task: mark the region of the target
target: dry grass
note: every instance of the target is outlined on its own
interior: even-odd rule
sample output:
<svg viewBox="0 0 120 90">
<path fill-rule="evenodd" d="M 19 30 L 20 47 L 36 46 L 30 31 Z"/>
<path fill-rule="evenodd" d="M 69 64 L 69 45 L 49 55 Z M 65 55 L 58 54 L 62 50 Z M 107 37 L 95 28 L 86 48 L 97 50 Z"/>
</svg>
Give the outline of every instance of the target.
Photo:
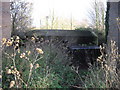
<svg viewBox="0 0 120 90">
<path fill-rule="evenodd" d="M 118 53 L 118 47 L 117 49 L 116 45 L 114 41 L 111 41 L 110 47 L 108 50 L 108 48 L 104 43 L 104 45 L 100 47 L 101 56 L 99 56 L 97 60 L 99 62 L 95 63 L 95 65 L 90 66 L 87 74 L 83 76 L 85 77 L 83 79 L 80 74 L 79 75 L 78 71 L 74 70 L 78 75 L 78 76 L 81 80 L 82 84 L 78 87 L 87 88 L 120 88 L 120 69 L 118 67 L 120 64 L 120 59 L 119 59 L 120 57 Z"/>
</svg>

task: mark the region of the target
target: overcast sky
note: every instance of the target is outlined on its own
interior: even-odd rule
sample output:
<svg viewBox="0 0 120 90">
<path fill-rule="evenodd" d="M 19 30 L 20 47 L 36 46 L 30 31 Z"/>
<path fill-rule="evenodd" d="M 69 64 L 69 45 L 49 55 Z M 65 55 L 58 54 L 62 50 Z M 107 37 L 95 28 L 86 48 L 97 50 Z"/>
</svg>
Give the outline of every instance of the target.
<svg viewBox="0 0 120 90">
<path fill-rule="evenodd" d="M 45 17 L 50 15 L 50 13 L 54 10 L 55 15 L 59 17 L 69 18 L 67 19 L 71 18 L 71 14 L 73 18 L 79 22 L 80 22 L 84 19 L 88 19 L 88 11 L 90 10 L 92 1 L 95 1 L 93 0 L 31 0 L 33 3 L 33 16 L 32 14 L 34 21 L 33 20 L 34 26 L 39 27 L 40 23 L 40 20 L 45 20 Z M 105 2 L 107 0 L 101 0 Z"/>
</svg>

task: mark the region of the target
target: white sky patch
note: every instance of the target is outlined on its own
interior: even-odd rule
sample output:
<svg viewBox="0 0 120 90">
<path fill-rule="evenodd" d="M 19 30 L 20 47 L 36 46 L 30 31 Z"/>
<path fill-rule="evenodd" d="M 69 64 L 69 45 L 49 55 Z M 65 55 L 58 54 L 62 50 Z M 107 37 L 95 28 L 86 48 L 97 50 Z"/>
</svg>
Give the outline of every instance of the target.
<svg viewBox="0 0 120 90">
<path fill-rule="evenodd" d="M 91 6 L 90 3 L 95 0 L 29 0 L 27 1 L 32 1 L 33 3 L 33 14 L 32 16 L 34 20 L 33 23 L 34 26 L 39 27 L 40 25 L 40 19 L 42 23 L 43 22 L 46 22 L 44 21 L 47 15 L 48 17 L 53 10 L 54 10 L 55 15 L 58 17 L 62 17 L 70 19 L 71 18 L 71 14 L 73 18 L 79 22 L 80 22 L 84 19 L 88 19 L 88 11 Z M 103 0 L 105 1 L 107 0 Z"/>
</svg>

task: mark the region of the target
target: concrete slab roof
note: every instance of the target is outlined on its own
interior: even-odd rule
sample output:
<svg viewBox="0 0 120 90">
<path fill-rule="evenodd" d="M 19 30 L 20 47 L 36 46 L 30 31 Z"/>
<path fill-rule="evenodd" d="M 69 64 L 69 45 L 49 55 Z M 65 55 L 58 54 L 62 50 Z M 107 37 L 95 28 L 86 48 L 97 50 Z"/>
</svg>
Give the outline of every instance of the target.
<svg viewBox="0 0 120 90">
<path fill-rule="evenodd" d="M 36 29 L 38 30 L 33 30 L 26 32 L 26 35 L 29 36 L 33 35 L 42 36 L 71 36 L 75 37 L 73 36 L 84 37 L 97 37 L 97 36 L 94 32 L 87 30 L 63 30 L 51 29 L 53 30 L 47 29 L 41 29 L 43 30 L 39 29 L 41 30 Z"/>
</svg>

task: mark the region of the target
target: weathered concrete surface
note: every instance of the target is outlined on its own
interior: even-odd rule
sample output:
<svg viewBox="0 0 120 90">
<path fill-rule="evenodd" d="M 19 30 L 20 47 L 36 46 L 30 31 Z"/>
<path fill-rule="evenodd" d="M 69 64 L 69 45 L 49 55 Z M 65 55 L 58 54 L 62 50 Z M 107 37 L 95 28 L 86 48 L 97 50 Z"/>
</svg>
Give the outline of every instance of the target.
<svg viewBox="0 0 120 90">
<path fill-rule="evenodd" d="M 112 55 L 110 59 L 109 57 L 109 65 L 110 67 L 114 66 L 115 70 L 117 67 L 118 75 L 118 80 L 120 80 L 119 76 L 120 78 L 119 70 L 120 72 L 120 64 L 118 54 L 119 52 L 120 54 L 120 27 L 119 29 L 120 25 L 120 20 L 119 21 L 120 18 L 120 2 L 110 2 L 109 15 L 109 25 L 108 38 L 107 36 L 108 40 L 108 55 L 110 51 L 111 53 L 111 49 L 115 49 L 113 48 L 111 48 L 110 41 L 112 40 L 116 42 L 116 46 L 118 47 L 118 52 L 117 51 L 116 56 L 118 57 L 114 58 L 113 59 L 114 55 L 112 58 Z M 111 71 L 110 74 L 112 79 L 113 77 L 114 79 L 114 73 L 116 73 Z M 120 85 L 117 86 L 120 88 Z M 115 61 L 117 58 L 117 62 Z M 118 17 L 119 19 L 117 19 Z M 114 82 L 116 82 L 115 80 Z"/>
<path fill-rule="evenodd" d="M 10 38 L 11 34 L 11 22 L 10 9 L 10 4 L 11 3 L 7 2 L 0 1 L 0 76 L 2 72 L 1 73 L 2 69 L 2 51 L 1 47 L 2 43 L 1 42 L 2 38 Z M 0 85 L 2 85 L 1 83 L 0 81 Z M 0 80 L 2 81 L 1 78 Z M 1 86 L 0 87 L 1 89 Z"/>
<path fill-rule="evenodd" d="M 116 41 L 116 44 L 119 49 L 120 49 L 120 29 L 119 31 L 118 26 L 117 22 L 119 21 L 115 20 L 120 16 L 120 12 L 119 9 L 120 11 L 120 6 L 119 2 L 110 2 L 109 16 L 109 25 L 108 38 L 107 36 L 108 40 L 108 46 L 110 46 L 110 41 L 112 40 Z M 120 50 L 119 51 L 120 53 Z"/>
<path fill-rule="evenodd" d="M 4 38 L 10 38 L 11 34 L 11 22 L 10 9 L 10 2 L 0 2 L 1 3 L 0 6 L 1 4 L 0 8 L 2 8 L 2 18 L 0 18 L 0 21 L 2 21 L 2 26 L 1 24 L 2 28 L 2 38 L 6 37 Z"/>
<path fill-rule="evenodd" d="M 26 33 L 27 38 L 28 37 L 36 36 L 37 37 L 41 37 L 39 38 L 43 37 L 49 39 L 55 39 L 53 40 L 57 39 L 55 40 L 59 39 L 57 40 L 60 41 L 62 40 L 64 42 L 68 42 L 70 46 L 71 45 L 78 45 L 87 44 L 87 45 L 91 43 L 91 44 L 96 45 L 97 45 L 97 38 L 96 34 L 90 31 L 86 31 L 82 30 L 84 31 L 78 30 L 33 30 Z"/>
<path fill-rule="evenodd" d="M 28 35 L 30 33 L 36 33 L 36 35 L 40 35 L 41 37 L 41 35 L 48 36 L 80 36 L 89 37 L 90 36 L 95 37 L 96 35 L 96 34 L 90 31 L 86 30 L 61 30 L 55 29 L 57 30 L 53 29 L 48 30 L 50 29 L 46 30 L 48 29 L 42 29 L 40 30 L 33 30 L 29 32 L 28 31 Z"/>
</svg>

